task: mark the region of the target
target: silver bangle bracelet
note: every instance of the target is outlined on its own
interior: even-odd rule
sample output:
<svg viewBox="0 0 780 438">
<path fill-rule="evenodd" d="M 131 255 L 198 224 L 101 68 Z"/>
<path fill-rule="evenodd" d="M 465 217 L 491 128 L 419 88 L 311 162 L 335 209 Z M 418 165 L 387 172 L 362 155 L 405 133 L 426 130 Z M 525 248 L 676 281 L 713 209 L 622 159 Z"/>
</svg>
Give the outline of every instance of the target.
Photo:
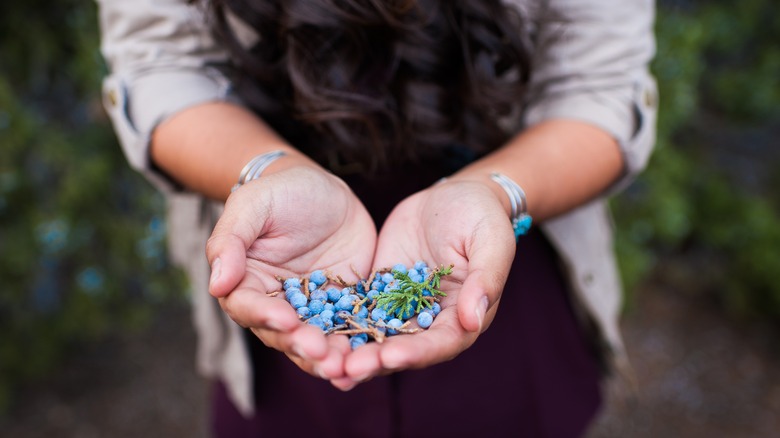
<svg viewBox="0 0 780 438">
<path fill-rule="evenodd" d="M 283 151 L 278 150 L 256 156 L 247 163 L 241 171 L 239 177 L 238 182 L 231 189 L 231 193 L 235 191 L 240 187 L 245 184 L 260 177 L 262 173 L 269 165 L 282 156 L 287 154 Z"/>
<path fill-rule="evenodd" d="M 511 209 L 511 216 L 510 218 L 516 239 L 522 235 L 527 234 L 532 224 L 532 219 L 527 210 L 527 203 L 525 193 L 521 187 L 515 182 L 506 176 L 498 172 L 494 172 L 490 175 L 492 180 L 499 184 L 509 197 Z"/>
</svg>

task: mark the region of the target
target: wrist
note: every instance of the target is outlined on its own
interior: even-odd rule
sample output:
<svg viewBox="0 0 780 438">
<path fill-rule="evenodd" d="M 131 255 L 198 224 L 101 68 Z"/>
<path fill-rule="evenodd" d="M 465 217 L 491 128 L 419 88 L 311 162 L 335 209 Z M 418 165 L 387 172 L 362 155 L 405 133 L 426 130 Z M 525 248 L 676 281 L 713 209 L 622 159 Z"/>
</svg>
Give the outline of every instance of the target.
<svg viewBox="0 0 780 438">
<path fill-rule="evenodd" d="M 465 181 L 478 183 L 483 185 L 491 190 L 501 204 L 508 216 L 512 225 L 516 238 L 527 233 L 530 228 L 532 221 L 530 214 L 528 212 L 528 205 L 525 193 L 522 187 L 513 180 L 502 173 L 496 172 L 484 172 L 480 171 L 454 175 L 450 180 L 465 182 Z"/>
</svg>

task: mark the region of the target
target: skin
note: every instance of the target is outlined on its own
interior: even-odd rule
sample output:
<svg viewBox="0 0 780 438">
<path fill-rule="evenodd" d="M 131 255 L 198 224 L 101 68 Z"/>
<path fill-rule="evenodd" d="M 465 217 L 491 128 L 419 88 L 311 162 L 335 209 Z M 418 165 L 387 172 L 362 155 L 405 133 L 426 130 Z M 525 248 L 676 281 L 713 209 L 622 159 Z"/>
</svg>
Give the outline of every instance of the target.
<svg viewBox="0 0 780 438">
<path fill-rule="evenodd" d="M 171 117 L 154 131 L 151 155 L 155 164 L 177 182 L 214 199 L 227 200 L 225 210 L 211 236 L 206 253 L 213 270 L 209 290 L 232 319 L 253 331 L 264 344 L 283 352 L 302 369 L 345 391 L 373 377 L 409 368 L 421 368 L 452 359 L 471 345 L 493 320 L 516 249 L 509 219 L 510 203 L 505 191 L 488 176 L 499 171 L 520 184 L 526 193 L 530 213 L 536 223 L 573 209 L 602 193 L 623 171 L 622 157 L 616 141 L 604 131 L 586 123 L 570 120 L 549 120 L 520 133 L 501 148 L 440 183 L 412 195 L 395 207 L 379 234 L 361 203 L 343 182 L 286 144 L 257 117 L 240 107 L 220 102 L 192 107 Z M 280 289 L 276 274 L 284 277 L 328 268 L 349 280 L 352 265 L 360 272 L 401 262 L 408 265 L 421 259 L 433 264 L 455 264 L 455 271 L 441 285 L 448 296 L 442 303 L 442 311 L 428 331 L 410 336 L 397 336 L 380 345 L 373 342 L 352 352 L 344 336 L 325 336 L 316 328 L 300 323 L 290 305 L 280 299 L 266 296 L 266 292 Z M 243 166 L 255 155 L 281 149 L 289 154 L 273 163 L 258 179 L 229 194 Z"/>
</svg>

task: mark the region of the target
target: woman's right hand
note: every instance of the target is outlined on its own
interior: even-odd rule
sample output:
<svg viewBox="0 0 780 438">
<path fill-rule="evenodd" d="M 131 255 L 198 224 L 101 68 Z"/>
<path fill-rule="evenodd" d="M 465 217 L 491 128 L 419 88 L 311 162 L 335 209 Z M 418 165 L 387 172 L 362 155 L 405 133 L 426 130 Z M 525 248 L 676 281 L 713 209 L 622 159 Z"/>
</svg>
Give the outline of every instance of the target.
<svg viewBox="0 0 780 438">
<path fill-rule="evenodd" d="M 223 310 L 240 325 L 251 329 L 264 344 L 287 354 L 299 367 L 313 375 L 331 380 L 342 378 L 344 356 L 351 350 L 345 336 L 326 336 L 319 328 L 302 323 L 294 310 L 283 298 L 266 295 L 282 288 L 278 278 L 299 277 L 318 269 L 329 270 L 335 273 L 368 272 L 374 255 L 377 235 L 375 226 L 365 208 L 343 181 L 322 169 L 308 166 L 284 169 L 246 184 L 228 198 L 224 211 L 209 239 L 206 252 L 212 271 L 209 289 L 211 294 L 218 299 Z"/>
</svg>

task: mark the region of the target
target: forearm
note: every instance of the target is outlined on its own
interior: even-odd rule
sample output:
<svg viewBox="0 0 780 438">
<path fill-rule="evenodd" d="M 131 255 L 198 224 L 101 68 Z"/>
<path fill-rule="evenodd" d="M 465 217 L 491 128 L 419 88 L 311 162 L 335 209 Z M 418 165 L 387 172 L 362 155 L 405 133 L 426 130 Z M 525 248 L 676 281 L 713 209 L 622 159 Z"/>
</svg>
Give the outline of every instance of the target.
<svg viewBox="0 0 780 438">
<path fill-rule="evenodd" d="M 501 172 L 516 182 L 525 190 L 529 212 L 536 222 L 556 216 L 580 205 L 599 195 L 620 177 L 623 167 L 622 155 L 616 140 L 600 129 L 590 124 L 571 120 L 551 120 L 539 124 L 524 131 L 513 138 L 502 148 L 473 163 L 454 175 L 453 179 L 467 179 L 483 181 L 490 186 L 504 203 L 506 210 L 510 210 L 508 198 L 501 187 L 489 179 L 490 172 Z"/>
<path fill-rule="evenodd" d="M 297 165 L 316 166 L 314 162 L 291 146 L 256 116 L 246 109 L 229 103 L 206 103 L 179 112 L 158 126 L 153 132 L 150 154 L 154 164 L 176 182 L 187 188 L 214 199 L 225 200 L 230 193 L 230 189 L 237 181 L 242 168 L 256 155 L 276 150 L 284 150 L 288 155 L 270 165 L 265 173 L 270 173 Z"/>
</svg>

